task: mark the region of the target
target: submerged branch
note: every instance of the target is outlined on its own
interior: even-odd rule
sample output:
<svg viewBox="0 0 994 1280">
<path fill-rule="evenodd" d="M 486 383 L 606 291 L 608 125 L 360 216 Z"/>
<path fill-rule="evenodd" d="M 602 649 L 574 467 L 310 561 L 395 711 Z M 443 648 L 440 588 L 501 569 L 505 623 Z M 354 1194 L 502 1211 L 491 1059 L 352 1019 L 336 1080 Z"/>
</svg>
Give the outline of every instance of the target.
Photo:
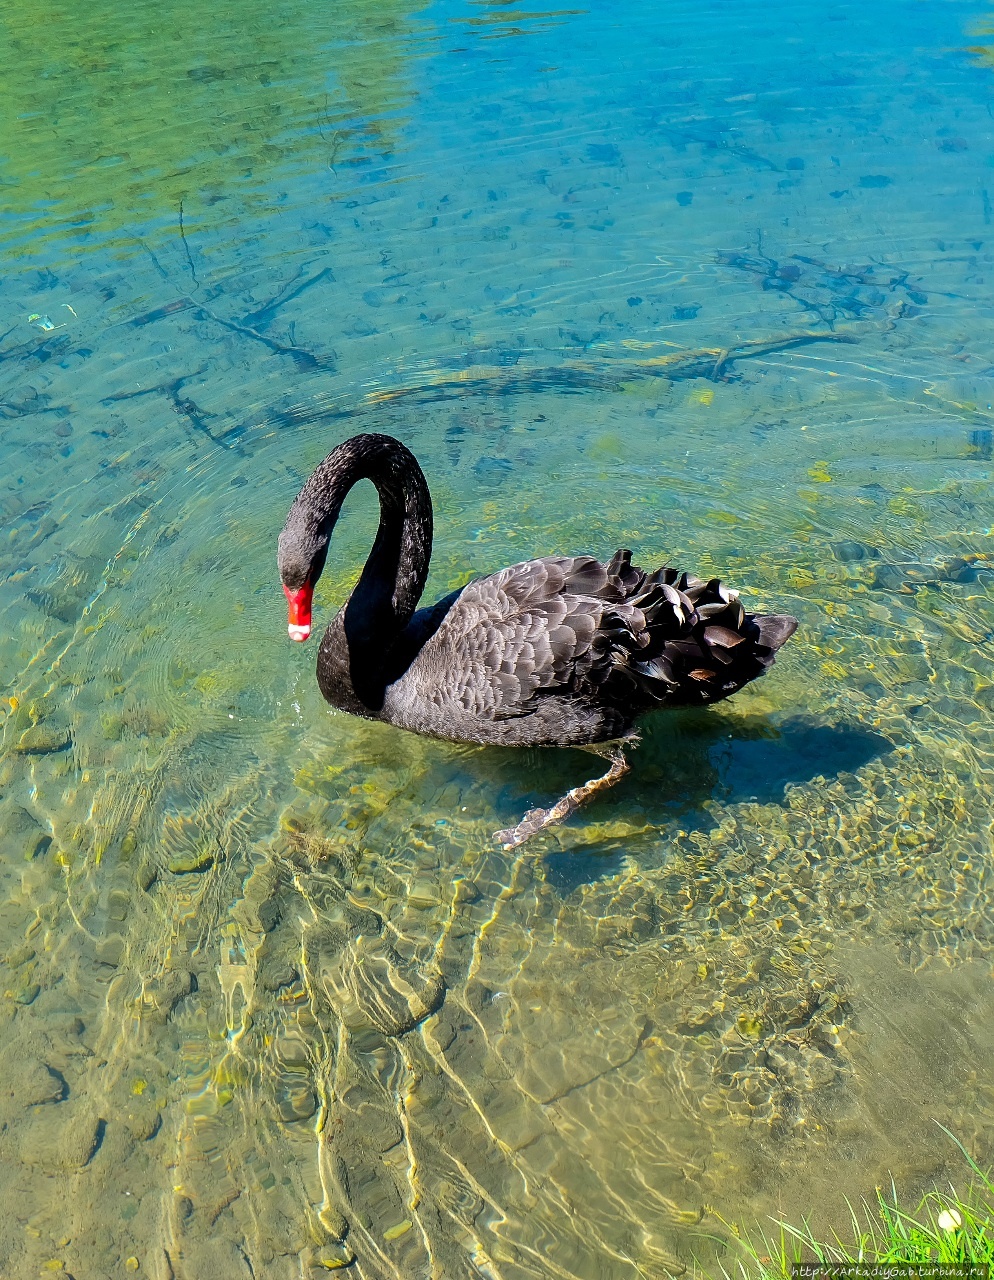
<svg viewBox="0 0 994 1280">
<path fill-rule="evenodd" d="M 637 379 L 658 378 L 676 381 L 700 378 L 721 382 L 735 362 L 818 342 L 854 344 L 860 339 L 851 333 L 804 331 L 776 338 L 747 341 L 728 348 L 698 349 L 638 360 L 610 358 L 585 362 L 566 362 L 560 365 L 526 368 L 482 364 L 430 373 L 414 384 L 369 392 L 353 405 L 341 405 L 325 394 L 275 414 L 255 426 L 287 427 L 322 418 L 354 418 L 377 406 L 405 401 L 426 404 L 475 395 L 507 395 L 553 390 L 569 393 L 588 390 L 617 391 Z"/>
</svg>

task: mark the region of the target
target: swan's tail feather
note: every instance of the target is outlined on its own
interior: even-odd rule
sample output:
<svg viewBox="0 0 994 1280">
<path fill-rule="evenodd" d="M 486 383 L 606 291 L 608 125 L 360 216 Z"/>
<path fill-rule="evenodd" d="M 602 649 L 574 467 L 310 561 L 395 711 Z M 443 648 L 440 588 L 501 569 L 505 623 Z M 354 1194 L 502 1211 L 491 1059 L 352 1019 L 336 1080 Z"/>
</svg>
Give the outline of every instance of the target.
<svg viewBox="0 0 994 1280">
<path fill-rule="evenodd" d="M 614 640 L 615 670 L 633 680 L 654 703 L 697 705 L 723 700 L 760 675 L 773 664 L 776 653 L 796 630 L 797 620 L 788 615 L 750 615 L 745 613 L 737 594 L 716 578 L 706 581 L 665 566 L 647 575 L 631 564 L 630 551 L 619 551 L 607 567 L 608 579 L 622 598 L 610 606 L 604 617 L 604 634 Z"/>
<path fill-rule="evenodd" d="M 797 619 L 789 615 L 755 615 L 754 620 L 759 629 L 761 645 L 767 647 L 773 654 L 793 635 L 797 628 Z"/>
</svg>

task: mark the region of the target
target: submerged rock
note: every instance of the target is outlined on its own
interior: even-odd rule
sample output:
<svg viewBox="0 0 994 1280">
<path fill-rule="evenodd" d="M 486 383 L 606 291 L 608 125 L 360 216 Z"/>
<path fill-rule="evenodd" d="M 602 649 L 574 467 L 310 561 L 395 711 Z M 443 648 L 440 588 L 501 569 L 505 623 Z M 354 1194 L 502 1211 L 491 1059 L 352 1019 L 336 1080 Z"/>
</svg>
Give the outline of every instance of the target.
<svg viewBox="0 0 994 1280">
<path fill-rule="evenodd" d="M 939 563 L 939 573 L 944 580 L 958 582 L 967 582 L 976 580 L 976 569 L 974 565 L 961 557 L 956 556 Z"/>
<path fill-rule="evenodd" d="M 197 984 L 193 973 L 183 969 L 171 969 L 144 982 L 140 999 L 136 1004 L 136 1010 L 141 1018 L 153 1025 L 163 1025 L 179 1002 L 196 989 Z"/>
<path fill-rule="evenodd" d="M 836 559 L 844 563 L 848 563 L 877 558 L 879 554 L 875 548 L 866 545 L 857 541 L 847 540 L 831 544 Z"/>
<path fill-rule="evenodd" d="M 214 851 L 209 845 L 205 844 L 194 848 L 183 849 L 172 854 L 166 864 L 168 870 L 174 874 L 181 874 L 204 871 L 212 865 L 215 859 Z"/>
<path fill-rule="evenodd" d="M 333 1243 L 324 1245 L 314 1250 L 310 1260 L 309 1276 L 317 1278 L 331 1271 L 342 1269 L 351 1266 L 356 1256 L 352 1250 L 344 1243 Z"/>
<path fill-rule="evenodd" d="M 74 1171 L 84 1168 L 96 1154 L 103 1140 L 106 1122 L 85 1112 L 63 1117 L 63 1107 L 45 1107 L 40 1109 L 25 1130 L 21 1153 L 23 1161 L 51 1171 Z"/>
<path fill-rule="evenodd" d="M 502 484 L 513 470 L 513 464 L 509 459 L 491 456 L 483 456 L 473 465 L 473 471 L 479 481 L 486 484 Z"/>
<path fill-rule="evenodd" d="M 313 1089 L 308 1083 L 297 1080 L 290 1080 L 277 1093 L 277 1109 L 281 1119 L 287 1124 L 309 1120 L 318 1109 L 318 1099 Z"/>
<path fill-rule="evenodd" d="M 16 1056 L 6 1064 L 5 1071 L 7 1075 L 5 1092 L 22 1106 L 27 1108 L 60 1102 L 69 1094 L 68 1085 L 63 1076 L 40 1059 L 30 1055 L 18 1061 Z"/>
<path fill-rule="evenodd" d="M 890 590 L 910 594 L 914 586 L 936 580 L 937 572 L 933 567 L 915 563 L 899 564 L 882 564 L 877 566 L 871 588 L 879 590 Z"/>
<path fill-rule="evenodd" d="M 71 745 L 72 739 L 69 730 L 41 723 L 30 727 L 21 736 L 14 748 L 18 752 L 24 754 L 48 754 L 65 750 Z"/>
</svg>

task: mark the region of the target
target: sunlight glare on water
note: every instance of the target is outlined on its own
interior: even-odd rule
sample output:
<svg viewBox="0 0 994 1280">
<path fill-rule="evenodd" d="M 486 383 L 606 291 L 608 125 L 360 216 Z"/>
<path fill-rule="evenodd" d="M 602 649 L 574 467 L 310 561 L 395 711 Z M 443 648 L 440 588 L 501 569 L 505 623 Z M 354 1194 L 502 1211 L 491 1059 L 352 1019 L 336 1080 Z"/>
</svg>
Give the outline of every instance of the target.
<svg viewBox="0 0 994 1280">
<path fill-rule="evenodd" d="M 909 1192 L 962 1171 L 939 1120 L 989 1164 L 994 1123 L 990 782 L 994 735 L 994 536 L 991 532 L 994 20 L 979 3 L 623 4 L 531 11 L 493 0 L 195 4 L 10 0 L 0 17 L 3 114 L 0 315 L 0 653 L 0 1274 L 290 1280 L 348 1266 L 361 1277 L 620 1280 L 671 1275 L 735 1246 L 726 1224 L 783 1214 L 842 1231 L 854 1200 L 891 1176 Z M 299 485 L 337 441 L 368 429 L 398 435 L 421 459 L 436 502 L 431 598 L 530 555 L 631 549 L 645 567 L 670 562 L 739 587 L 748 609 L 795 613 L 801 625 L 770 675 L 715 711 L 650 719 L 627 779 L 563 826 L 511 855 L 491 834 L 590 775 L 584 754 L 453 747 L 328 710 L 314 683 L 315 647 L 289 644 L 274 542 Z M 376 530 L 371 488 L 352 492 L 315 599 L 322 626 L 354 583 Z"/>
</svg>

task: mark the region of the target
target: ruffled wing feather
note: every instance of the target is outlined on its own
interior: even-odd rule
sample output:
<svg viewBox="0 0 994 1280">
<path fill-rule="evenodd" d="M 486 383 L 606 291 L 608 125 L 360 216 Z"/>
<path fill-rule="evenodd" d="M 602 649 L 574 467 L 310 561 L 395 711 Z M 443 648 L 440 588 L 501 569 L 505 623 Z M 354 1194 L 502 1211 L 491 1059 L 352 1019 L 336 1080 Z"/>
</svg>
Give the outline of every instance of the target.
<svg viewBox="0 0 994 1280">
<path fill-rule="evenodd" d="M 706 582 L 666 567 L 649 574 L 631 563 L 631 552 L 622 549 L 606 565 L 589 556 L 543 558 L 511 566 L 465 587 L 435 637 L 432 667 L 446 675 L 428 694 L 433 702 L 455 701 L 464 712 L 493 721 L 531 715 L 544 697 L 557 696 L 615 706 L 633 716 L 654 706 L 705 703 L 725 698 L 764 671 L 797 624 L 791 617 L 746 616 L 736 594 L 715 579 Z"/>
</svg>

